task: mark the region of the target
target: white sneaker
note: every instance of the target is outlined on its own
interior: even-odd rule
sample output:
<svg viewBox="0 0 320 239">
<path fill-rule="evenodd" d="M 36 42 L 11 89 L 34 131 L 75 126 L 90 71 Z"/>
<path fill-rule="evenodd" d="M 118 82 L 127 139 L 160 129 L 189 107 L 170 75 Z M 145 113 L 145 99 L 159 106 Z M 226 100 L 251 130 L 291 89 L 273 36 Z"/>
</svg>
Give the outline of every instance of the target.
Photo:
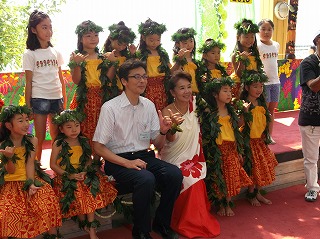
<svg viewBox="0 0 320 239">
<path fill-rule="evenodd" d="M 313 202 L 316 201 L 318 194 L 318 192 L 313 190 L 309 190 L 305 195 L 305 200 L 309 202 Z"/>
</svg>

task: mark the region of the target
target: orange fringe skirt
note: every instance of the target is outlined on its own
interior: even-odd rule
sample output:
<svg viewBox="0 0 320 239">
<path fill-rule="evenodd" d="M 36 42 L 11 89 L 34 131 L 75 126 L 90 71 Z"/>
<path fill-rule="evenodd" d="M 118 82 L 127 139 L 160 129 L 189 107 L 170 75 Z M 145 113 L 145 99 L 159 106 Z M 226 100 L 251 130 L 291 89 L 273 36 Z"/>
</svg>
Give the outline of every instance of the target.
<svg viewBox="0 0 320 239">
<path fill-rule="evenodd" d="M 0 187 L 0 238 L 8 237 L 23 238 L 34 238 L 41 234 L 47 232 L 49 229 L 62 226 L 62 218 L 58 200 L 51 186 L 47 183 L 40 179 L 36 179 L 44 184 L 34 195 L 29 196 L 27 191 L 22 190 L 25 181 L 9 181 Z"/>
<path fill-rule="evenodd" d="M 145 92 L 145 97 L 152 101 L 155 105 L 157 111 L 160 110 L 161 110 L 164 108 L 168 105 L 167 101 L 167 97 L 165 89 L 164 82 L 165 77 L 164 76 L 160 76 L 158 77 L 148 77 L 148 81 L 147 86 Z"/>
<path fill-rule="evenodd" d="M 67 213 L 63 213 L 63 218 L 69 218 L 74 216 L 86 214 L 91 213 L 98 209 L 105 207 L 109 204 L 113 202 L 117 195 L 117 191 L 112 184 L 108 181 L 108 177 L 97 174 L 99 178 L 100 184 L 100 191 L 95 197 L 91 194 L 90 189 L 83 181 L 77 181 L 77 189 L 74 191 L 75 195 L 75 200 L 71 203 L 69 211 Z M 61 176 L 54 177 L 54 190 L 58 196 L 60 200 L 64 197 L 65 193 L 61 192 L 62 184 L 62 180 Z"/>
<path fill-rule="evenodd" d="M 252 185 L 252 181 L 247 174 L 240 162 L 241 158 L 238 153 L 236 147 L 236 143 L 229 141 L 223 141 L 223 143 L 218 146 L 221 152 L 222 166 L 222 172 L 227 188 L 227 195 L 222 195 L 219 191 L 218 196 L 220 193 L 221 198 L 226 197 L 231 197 L 235 196 L 239 194 L 242 187 Z"/>
<path fill-rule="evenodd" d="M 252 155 L 252 174 L 251 178 L 255 186 L 256 185 L 261 186 L 265 186 L 271 184 L 275 179 L 275 168 L 278 164 L 274 154 L 266 144 L 262 138 L 257 138 L 255 139 L 250 139 L 250 144 Z"/>
</svg>

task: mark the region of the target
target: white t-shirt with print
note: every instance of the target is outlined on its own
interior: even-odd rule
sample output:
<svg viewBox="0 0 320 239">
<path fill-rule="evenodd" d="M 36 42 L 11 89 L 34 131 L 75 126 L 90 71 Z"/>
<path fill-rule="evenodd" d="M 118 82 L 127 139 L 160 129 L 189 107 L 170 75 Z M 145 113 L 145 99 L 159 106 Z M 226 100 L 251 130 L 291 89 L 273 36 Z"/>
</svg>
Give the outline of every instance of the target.
<svg viewBox="0 0 320 239">
<path fill-rule="evenodd" d="M 59 77 L 59 68 L 64 62 L 61 53 L 51 47 L 44 49 L 37 49 L 33 51 L 28 49 L 24 52 L 23 59 L 23 70 L 26 71 L 27 70 L 32 71 L 33 75 L 32 80 L 32 89 L 31 98 L 58 99 L 62 98 L 62 86 Z"/>
<path fill-rule="evenodd" d="M 280 46 L 278 42 L 274 41 L 273 40 L 271 45 L 267 45 L 258 40 L 258 48 L 260 56 L 261 59 L 264 66 L 264 71 L 265 71 L 267 75 L 269 80 L 265 83 L 266 85 L 275 84 L 279 84 L 278 69 L 278 62 L 277 64 L 279 50 Z"/>
</svg>

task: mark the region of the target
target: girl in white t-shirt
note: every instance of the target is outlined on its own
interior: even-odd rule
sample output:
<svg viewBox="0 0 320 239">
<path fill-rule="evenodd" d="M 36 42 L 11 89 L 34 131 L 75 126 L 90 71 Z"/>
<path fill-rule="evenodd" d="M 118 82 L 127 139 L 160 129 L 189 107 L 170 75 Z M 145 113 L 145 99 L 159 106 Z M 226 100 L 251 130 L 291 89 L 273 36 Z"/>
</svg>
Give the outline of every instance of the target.
<svg viewBox="0 0 320 239">
<path fill-rule="evenodd" d="M 269 111 L 271 115 L 271 121 L 269 127 L 270 137 L 272 134 L 273 125 L 274 117 L 274 111 L 277 106 L 279 101 L 280 91 L 280 83 L 278 75 L 278 66 L 277 62 L 279 50 L 280 46 L 278 42 L 276 42 L 271 39 L 273 34 L 274 28 L 274 23 L 269 19 L 263 19 L 258 23 L 260 40 L 257 44 L 261 60 L 268 78 L 268 82 L 265 83 L 265 90 L 267 105 Z M 271 138 L 271 144 L 275 144 L 276 142 Z"/>
<path fill-rule="evenodd" d="M 28 35 L 26 45 L 26 50 L 23 56 L 23 68 L 25 72 L 26 81 L 25 92 L 25 97 L 26 105 L 30 108 L 32 108 L 35 131 L 35 134 L 38 139 L 38 149 L 36 153 L 37 159 L 40 160 L 42 151 L 42 145 L 45 139 L 46 131 L 46 123 L 49 115 L 49 125 L 51 138 L 55 139 L 58 133 L 58 127 L 51 123 L 52 116 L 62 111 L 64 107 L 64 103 L 66 98 L 65 89 L 65 84 L 62 75 L 61 66 L 63 63 L 62 55 L 58 51 L 54 49 L 50 41 L 52 34 L 52 27 L 50 18 L 47 14 L 37 10 L 36 10 L 30 14 L 27 30 L 28 28 Z"/>
</svg>

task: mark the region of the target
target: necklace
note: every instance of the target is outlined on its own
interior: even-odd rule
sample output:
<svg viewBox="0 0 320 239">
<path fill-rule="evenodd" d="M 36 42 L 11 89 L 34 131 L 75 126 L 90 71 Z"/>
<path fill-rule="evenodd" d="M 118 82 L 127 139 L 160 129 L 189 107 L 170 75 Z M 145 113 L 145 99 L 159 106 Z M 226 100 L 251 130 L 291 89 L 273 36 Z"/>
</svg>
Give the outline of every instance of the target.
<svg viewBox="0 0 320 239">
<path fill-rule="evenodd" d="M 188 108 L 187 112 L 183 114 L 177 107 L 174 101 L 173 103 L 174 107 L 181 115 L 182 116 L 183 116 L 188 112 L 189 108 L 189 105 Z"/>
</svg>

